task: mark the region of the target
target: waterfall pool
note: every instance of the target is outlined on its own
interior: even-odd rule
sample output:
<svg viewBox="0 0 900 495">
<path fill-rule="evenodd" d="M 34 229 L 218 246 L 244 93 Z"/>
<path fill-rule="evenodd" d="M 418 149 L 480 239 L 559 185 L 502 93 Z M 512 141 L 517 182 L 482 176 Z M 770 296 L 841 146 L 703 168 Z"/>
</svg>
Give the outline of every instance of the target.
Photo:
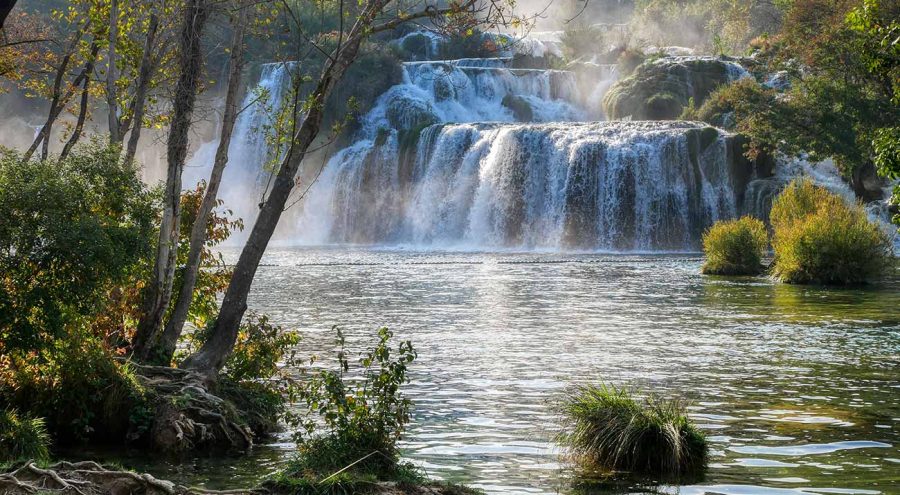
<svg viewBox="0 0 900 495">
<path fill-rule="evenodd" d="M 266 256 L 251 293 L 249 307 L 302 334 L 299 355 L 330 355 L 333 345 L 332 324 L 342 326 L 353 349 L 369 344 L 379 326 L 389 326 L 400 338 L 411 339 L 419 354 L 407 392 L 416 406 L 403 446 L 404 455 L 434 477 L 469 484 L 492 494 L 571 493 L 573 477 L 552 440 L 560 424 L 552 406 L 571 384 L 602 380 L 691 399 L 691 417 L 708 435 L 711 456 L 705 478 L 684 486 L 657 486 L 660 493 L 701 494 L 897 494 L 900 474 L 900 277 L 862 288 L 846 289 L 782 285 L 763 278 L 724 278 L 701 276 L 698 255 L 418 252 L 404 250 L 272 248 Z M 288 435 L 243 457 L 153 460 L 138 452 L 78 452 L 78 457 L 94 456 L 180 482 L 215 488 L 247 487 L 279 468 L 292 451 Z M 582 493 L 630 493 L 654 487 L 652 480 L 622 481 Z"/>
</svg>

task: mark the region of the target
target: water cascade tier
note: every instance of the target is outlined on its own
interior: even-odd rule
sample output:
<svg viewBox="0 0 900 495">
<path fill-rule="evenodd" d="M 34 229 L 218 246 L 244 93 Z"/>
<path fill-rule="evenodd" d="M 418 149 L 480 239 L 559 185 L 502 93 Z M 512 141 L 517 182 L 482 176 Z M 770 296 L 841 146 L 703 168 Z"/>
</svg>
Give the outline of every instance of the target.
<svg viewBox="0 0 900 495">
<path fill-rule="evenodd" d="M 701 233 L 715 221 L 747 213 L 766 219 L 773 197 L 791 177 L 775 176 L 775 161 L 752 163 L 742 156 L 742 139 L 702 123 L 678 121 L 604 121 L 603 102 L 612 114 L 627 113 L 636 119 L 646 110 L 628 112 L 610 102 L 660 100 L 644 97 L 655 80 L 666 94 L 697 98 L 716 85 L 751 76 L 735 59 L 677 55 L 654 60 L 619 82 L 616 66 L 580 60 L 559 70 L 559 42 L 555 38 L 511 40 L 493 57 L 439 60 L 442 40 L 434 33 L 411 33 L 396 42 L 409 56 L 402 66 L 402 82 L 385 91 L 363 117 L 350 145 L 334 153 L 319 172 L 321 160 L 306 175 L 316 179 L 285 223 L 288 242 L 302 244 L 406 245 L 425 248 L 645 251 L 694 251 L 700 248 Z M 265 135 L 281 99 L 260 103 L 258 94 L 279 95 L 286 89 L 294 64 L 264 64 L 258 90 L 249 92 L 235 130 L 222 196 L 236 214 L 252 224 L 269 180 L 266 164 L 279 159 Z M 217 143 L 201 146 L 187 170 L 188 183 L 206 176 Z"/>
<path fill-rule="evenodd" d="M 403 131 L 393 130 L 375 140 L 361 140 L 334 156 L 306 200 L 298 231 L 308 243 L 403 244 L 433 247 L 622 250 L 696 250 L 702 231 L 716 220 L 734 216 L 737 208 L 731 181 L 731 147 L 728 136 L 715 129 L 691 122 L 569 122 L 540 124 L 480 123 L 431 125 L 423 130 L 413 145 Z"/>
</svg>

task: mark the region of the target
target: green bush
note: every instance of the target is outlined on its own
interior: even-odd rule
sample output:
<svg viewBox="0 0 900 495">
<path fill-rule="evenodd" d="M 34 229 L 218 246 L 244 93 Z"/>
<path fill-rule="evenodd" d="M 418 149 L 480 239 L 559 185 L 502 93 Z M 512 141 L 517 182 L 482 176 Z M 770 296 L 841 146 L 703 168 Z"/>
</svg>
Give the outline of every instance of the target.
<svg viewBox="0 0 900 495">
<path fill-rule="evenodd" d="M 703 246 L 706 257 L 706 261 L 702 268 L 703 274 L 732 275 L 755 275 L 764 271 L 761 261 L 768 247 L 768 236 L 765 225 L 760 220 L 746 216 L 739 219 L 718 222 L 705 232 L 703 236 Z"/>
<path fill-rule="evenodd" d="M 72 324 L 67 329 L 66 337 L 55 340 L 51 346 L 28 356 L 10 358 L 10 362 L 0 364 L 0 400 L 33 416 L 45 418 L 47 427 L 58 444 L 71 444 L 89 441 L 124 444 L 127 439 L 138 440 L 149 430 L 153 412 L 152 398 L 139 382 L 131 367 L 115 359 L 108 349 L 83 326 Z"/>
<path fill-rule="evenodd" d="M 791 183 L 774 201 L 771 213 L 771 221 L 774 232 L 772 244 L 775 254 L 773 276 L 786 283 L 858 284 L 879 278 L 893 262 L 891 239 L 878 225 L 870 221 L 861 205 L 849 205 L 843 199 L 808 180 L 799 180 Z"/>
<path fill-rule="evenodd" d="M 573 426 L 559 435 L 559 439 L 585 467 L 615 470 L 625 470 L 640 474 L 672 476 L 699 472 L 705 466 L 707 447 L 705 437 L 687 417 L 685 403 L 680 400 L 665 400 L 651 396 L 639 401 L 630 390 L 600 384 L 581 386 L 573 389 L 560 407 L 565 420 Z"/>
<path fill-rule="evenodd" d="M 0 410 L 0 462 L 9 462 L 26 459 L 35 460 L 46 460 L 49 456 L 49 450 L 50 438 L 43 420 L 21 415 L 14 409 Z"/>
<path fill-rule="evenodd" d="M 298 455 L 289 468 L 287 474 L 290 479 L 322 480 L 341 470 L 349 476 L 373 477 L 380 480 L 395 480 L 408 475 L 412 468 L 399 462 L 398 441 L 409 419 L 411 403 L 401 392 L 402 385 L 408 382 L 407 367 L 416 357 L 416 353 L 409 341 L 403 342 L 395 349 L 390 348 L 392 333 L 384 327 L 379 332 L 379 341 L 373 350 L 361 355 L 358 368 L 351 368 L 343 335 L 338 328 L 338 370 L 322 369 L 315 372 L 298 387 L 297 394 L 304 412 L 292 421 L 301 427 L 297 433 Z"/>
<path fill-rule="evenodd" d="M 126 279 L 135 265 L 151 253 L 155 214 L 153 199 L 140 179 L 139 171 L 132 165 L 120 162 L 118 148 L 93 144 L 76 149 L 65 161 L 22 161 L 19 155 L 10 152 L 0 153 L 0 287 L 0 354 L 38 350 L 60 336 L 69 322 L 84 316 L 93 316 L 111 299 L 107 292 L 113 285 Z"/>
</svg>

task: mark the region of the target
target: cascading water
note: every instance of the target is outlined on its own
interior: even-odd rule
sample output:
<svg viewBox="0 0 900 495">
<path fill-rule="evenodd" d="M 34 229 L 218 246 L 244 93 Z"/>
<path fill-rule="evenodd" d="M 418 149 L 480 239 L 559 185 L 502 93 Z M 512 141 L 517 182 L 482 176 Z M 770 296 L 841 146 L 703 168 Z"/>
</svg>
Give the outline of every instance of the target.
<svg viewBox="0 0 900 495">
<path fill-rule="evenodd" d="M 293 64 L 289 63 L 272 63 L 262 65 L 258 86 L 247 92 L 241 105 L 242 112 L 238 115 L 228 153 L 229 159 L 224 172 L 219 194 L 237 218 L 243 218 L 245 225 L 245 232 L 249 232 L 258 211 L 258 205 L 264 192 L 267 178 L 266 165 L 276 157 L 267 137 L 267 129 L 273 125 L 273 116 L 279 112 L 282 101 L 281 95 L 289 88 Z M 186 164 L 182 183 L 187 187 L 192 187 L 202 180 L 208 180 L 220 140 L 216 139 L 201 145 Z M 238 233 L 234 238 L 241 239 L 242 235 Z"/>
<path fill-rule="evenodd" d="M 696 122 L 586 122 L 600 117 L 599 103 L 617 75 L 615 66 L 583 61 L 573 65 L 579 71 L 521 68 L 517 62 L 524 52 L 553 52 L 555 42 L 519 43 L 499 57 L 449 60 L 426 60 L 439 52 L 439 38 L 411 34 L 404 38 L 421 37 L 422 59 L 403 63 L 403 82 L 386 91 L 362 120 L 353 144 L 332 156 L 290 220 L 290 242 L 305 244 L 350 243 L 472 249 L 554 249 L 637 251 L 698 250 L 702 231 L 717 220 L 748 213 L 764 217 L 784 178 L 747 176 L 746 164 L 735 155 L 741 151 L 730 135 Z M 253 221 L 268 176 L 263 166 L 274 158 L 264 134 L 291 74 L 289 64 L 264 65 L 258 90 L 248 94 L 236 129 L 221 197 L 249 224 Z M 206 177 L 217 143 L 202 146 L 192 160 L 196 180 Z M 729 80 L 751 77 L 738 63 L 726 61 Z M 260 92 L 272 95 L 268 105 L 256 101 Z M 691 57 L 670 56 L 666 63 L 676 64 Z"/>
<path fill-rule="evenodd" d="M 405 62 L 403 83 L 388 90 L 365 118 L 356 143 L 334 155 L 305 199 L 296 228 L 301 243 L 409 244 L 427 247 L 624 250 L 696 250 L 701 232 L 716 219 L 734 216 L 737 208 L 729 174 L 729 149 L 725 135 L 695 123 L 659 122 L 582 123 L 593 114 L 590 102 L 598 102 L 616 76 L 613 67 L 593 67 L 593 74 L 603 75 L 585 95 L 574 71 L 514 68 L 515 57 Z"/>
<path fill-rule="evenodd" d="M 682 250 L 696 248 L 701 231 L 715 220 L 735 215 L 736 207 L 727 169 L 729 148 L 724 135 L 704 133 L 701 125 L 681 122 L 616 122 L 612 123 L 472 124 L 433 125 L 424 130 L 412 157 L 403 157 L 394 132 L 379 146 L 363 141 L 335 156 L 309 197 L 300 223 L 306 242 L 413 244 L 433 247 L 591 249 L 618 250 Z"/>
</svg>

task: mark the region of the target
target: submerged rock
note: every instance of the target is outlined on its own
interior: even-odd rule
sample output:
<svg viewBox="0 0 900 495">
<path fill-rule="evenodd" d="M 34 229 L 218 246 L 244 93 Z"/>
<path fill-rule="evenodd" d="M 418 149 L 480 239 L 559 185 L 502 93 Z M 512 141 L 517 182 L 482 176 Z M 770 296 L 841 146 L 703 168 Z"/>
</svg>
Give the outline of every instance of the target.
<svg viewBox="0 0 900 495">
<path fill-rule="evenodd" d="M 603 105 L 606 115 L 612 119 L 620 119 L 630 117 L 635 120 L 672 120 L 677 118 L 693 98 L 694 106 L 699 107 L 714 90 L 720 86 L 751 75 L 736 60 L 726 57 L 692 56 L 668 56 L 659 59 L 648 61 L 638 66 L 631 76 L 621 80 L 612 86 L 604 98 Z"/>
</svg>

